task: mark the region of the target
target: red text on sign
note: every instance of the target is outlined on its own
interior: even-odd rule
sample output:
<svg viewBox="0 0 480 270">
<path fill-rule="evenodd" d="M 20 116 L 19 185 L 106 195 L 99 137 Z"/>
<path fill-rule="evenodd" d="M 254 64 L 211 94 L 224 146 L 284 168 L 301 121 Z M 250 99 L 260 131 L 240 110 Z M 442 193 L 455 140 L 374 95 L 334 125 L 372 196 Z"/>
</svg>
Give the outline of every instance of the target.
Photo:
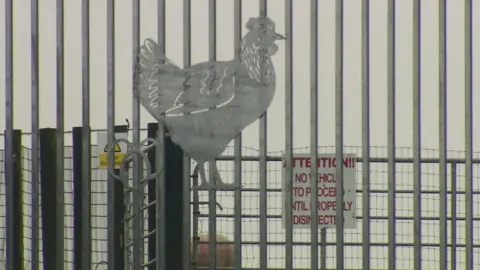
<svg viewBox="0 0 480 270">
<path fill-rule="evenodd" d="M 321 215 L 319 216 L 318 217 L 318 225 L 331 225 L 336 224 L 336 216 L 334 215 Z M 293 224 L 298 225 L 306 225 L 310 224 L 311 220 L 311 216 L 309 215 L 294 215 L 293 218 Z"/>
<path fill-rule="evenodd" d="M 311 158 L 309 157 L 293 157 L 292 163 L 292 167 L 297 168 L 297 167 L 302 168 L 310 168 L 312 165 Z M 320 168 L 335 168 L 336 166 L 336 158 L 334 157 L 319 157 L 317 160 L 317 167 Z M 348 158 L 344 158 L 343 165 L 347 168 L 355 168 L 356 161 L 355 158 L 351 157 L 346 157 Z M 286 167 L 286 162 L 284 162 L 283 167 Z"/>
<path fill-rule="evenodd" d="M 320 183 L 336 183 L 335 173 L 318 173 L 317 176 L 317 182 Z M 305 183 L 310 182 L 312 177 L 311 174 L 312 173 L 296 173 L 295 176 L 295 182 L 298 183 Z"/>
<path fill-rule="evenodd" d="M 318 187 L 316 195 L 318 196 L 325 197 L 336 197 L 336 188 L 334 187 Z M 311 188 L 309 187 L 293 187 L 293 192 L 296 197 L 310 196 L 311 192 Z"/>
<path fill-rule="evenodd" d="M 317 201 L 317 207 L 318 211 L 336 211 L 336 201 Z M 310 203 L 307 201 L 293 201 L 293 210 L 296 211 L 309 211 L 310 209 Z M 343 210 L 346 211 L 351 211 L 352 209 L 353 202 L 351 201 L 344 201 L 344 206 Z"/>
</svg>

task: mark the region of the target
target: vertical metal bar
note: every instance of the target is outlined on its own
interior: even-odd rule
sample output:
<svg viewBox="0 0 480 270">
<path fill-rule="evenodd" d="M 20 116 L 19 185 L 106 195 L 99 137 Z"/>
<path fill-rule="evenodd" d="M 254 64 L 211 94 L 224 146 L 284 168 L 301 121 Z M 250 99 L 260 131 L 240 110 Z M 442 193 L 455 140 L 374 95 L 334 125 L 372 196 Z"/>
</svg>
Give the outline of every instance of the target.
<svg viewBox="0 0 480 270">
<path fill-rule="evenodd" d="M 343 0 L 336 1 L 335 30 L 335 101 L 335 127 L 336 155 L 336 178 L 342 180 L 336 182 L 336 205 L 343 205 L 344 190 L 343 175 Z M 343 270 L 344 268 L 344 218 L 343 207 L 336 207 L 336 269 Z"/>
<path fill-rule="evenodd" d="M 183 249 L 184 253 L 183 258 L 183 270 L 189 270 L 191 266 L 191 262 L 190 237 L 191 221 L 190 208 L 190 184 L 191 176 L 190 159 L 185 153 L 184 158 L 184 166 L 183 164 L 184 171 L 183 175 L 184 179 L 183 192 L 183 198 L 188 201 L 183 204 L 184 207 L 183 212 L 184 216 L 183 220 L 184 222 Z M 183 62 L 185 68 L 191 65 L 191 0 L 184 0 L 183 3 Z"/>
<path fill-rule="evenodd" d="M 107 58 L 107 137 L 107 144 L 112 145 L 114 136 L 115 122 L 115 61 L 114 57 L 115 49 L 115 30 L 114 19 L 115 1 L 113 0 L 107 0 Z M 116 180 L 108 173 L 107 178 L 107 201 L 108 205 L 107 212 L 107 226 L 108 224 L 107 233 L 107 240 L 108 250 L 107 258 L 108 268 L 113 269 L 118 269 L 117 262 L 117 258 L 121 258 L 119 254 L 115 254 L 116 249 L 115 228 L 116 225 L 115 220 L 115 182 Z M 114 159 L 108 159 L 108 172 L 113 172 L 114 170 Z"/>
<path fill-rule="evenodd" d="M 260 243 L 259 247 L 260 265 L 260 270 L 267 270 L 267 198 L 267 162 L 266 158 L 267 154 L 267 111 L 259 118 L 259 200 L 259 209 L 260 213 L 259 222 L 259 237 Z M 267 0 L 260 0 L 259 15 L 266 17 L 267 15 Z"/>
<path fill-rule="evenodd" d="M 363 0 L 362 3 L 362 208 L 363 217 L 362 220 L 362 254 L 363 259 L 362 263 L 363 269 L 370 269 L 370 248 L 371 244 L 370 239 L 370 87 L 370 33 L 369 29 L 370 25 L 369 14 L 370 4 L 370 0 Z"/>
<path fill-rule="evenodd" d="M 396 153 L 395 144 L 395 68 L 395 0 L 388 0 L 387 37 L 387 70 L 388 106 L 387 110 L 388 124 L 388 266 L 389 270 L 396 270 L 396 243 L 395 234 L 396 230 L 395 221 L 395 202 L 396 168 L 395 157 Z"/>
<path fill-rule="evenodd" d="M 412 63 L 413 115 L 413 165 L 413 173 L 414 189 L 413 193 L 414 217 L 413 227 L 414 235 L 414 269 L 421 269 L 422 262 L 421 239 L 421 179 L 421 98 L 421 46 L 421 7 L 420 0 L 413 0 L 413 8 L 412 51 L 413 58 Z"/>
<path fill-rule="evenodd" d="M 57 184 L 56 197 L 57 211 L 56 220 L 57 224 L 56 228 L 58 228 L 56 237 L 57 257 L 56 266 L 58 270 L 64 269 L 64 230 L 61 228 L 64 228 L 64 144 L 64 65 L 64 0 L 57 0 L 56 29 L 57 49 L 56 88 L 56 111 L 57 153 Z"/>
<path fill-rule="evenodd" d="M 6 197 L 6 202 L 7 206 L 6 213 L 6 218 L 7 222 L 6 229 L 6 240 L 7 244 L 6 251 L 6 263 L 7 267 L 13 267 L 15 259 L 15 254 L 16 246 L 21 243 L 16 243 L 14 236 L 14 199 L 14 175 L 13 138 L 14 134 L 13 127 L 14 112 L 13 108 L 14 104 L 13 81 L 13 0 L 6 0 L 5 3 L 5 103 L 6 143 L 5 147 L 6 151 L 5 159 L 5 179 L 7 188 Z"/>
<path fill-rule="evenodd" d="M 234 267 L 236 270 L 240 270 L 242 266 L 242 243 L 241 245 L 242 237 L 242 221 L 241 217 L 242 213 L 242 189 L 235 189 L 234 194 L 234 237 L 235 259 Z M 242 0 L 234 0 L 234 45 L 235 57 L 239 58 L 240 45 L 242 29 Z M 241 186 L 242 182 L 242 133 L 240 133 L 235 137 L 234 144 L 234 181 L 236 186 Z"/>
<path fill-rule="evenodd" d="M 163 120 L 158 121 L 157 139 L 156 158 L 156 168 L 161 171 L 157 177 L 156 192 L 156 254 L 156 270 L 164 270 L 166 266 L 166 258 L 165 253 L 166 247 L 165 243 L 166 235 L 165 231 L 166 221 L 166 214 L 165 199 L 166 195 L 165 184 L 166 179 L 165 174 L 165 133 Z M 165 0 L 157 0 L 157 7 L 158 11 L 157 16 L 157 35 L 158 43 L 165 51 Z"/>
<path fill-rule="evenodd" d="M 132 214 L 133 218 L 132 222 L 133 236 L 133 256 L 132 260 L 134 269 L 140 268 L 144 261 L 143 249 L 144 246 L 142 238 L 144 229 L 142 225 L 143 214 L 141 208 L 143 201 L 143 187 L 140 182 L 143 168 L 139 155 L 133 155 L 133 195 Z M 132 3 L 132 72 L 135 72 L 136 66 L 136 62 L 139 51 L 140 17 L 140 4 L 139 0 L 133 0 Z M 135 97 L 134 91 L 132 91 L 132 98 L 133 102 L 132 107 L 132 136 L 134 146 L 140 146 L 140 106 L 139 99 Z"/>
<path fill-rule="evenodd" d="M 81 227 L 83 239 L 82 243 L 82 262 L 89 269 L 92 263 L 91 255 L 91 143 L 90 120 L 90 35 L 90 0 L 83 0 L 82 3 L 82 139 L 82 169 L 83 173 L 82 190 L 82 215 L 83 217 Z"/>
<path fill-rule="evenodd" d="M 40 217 L 39 194 L 40 171 L 39 160 L 39 44 L 38 35 L 39 31 L 38 0 L 32 0 L 31 3 L 31 60 L 31 109 L 32 133 L 31 137 L 32 155 L 32 199 L 31 203 L 32 207 L 32 230 L 31 234 L 32 242 L 32 270 L 39 270 L 39 221 Z"/>
<path fill-rule="evenodd" d="M 292 38 L 293 34 L 293 4 L 292 0 L 285 0 L 285 73 L 285 158 L 286 162 L 285 167 L 285 181 L 284 185 L 285 191 L 285 215 L 284 219 L 286 231 L 285 258 L 285 270 L 293 270 L 293 209 L 292 211 L 293 203 L 293 172 L 292 168 L 293 154 L 293 42 Z"/>
<path fill-rule="evenodd" d="M 212 188 L 209 192 L 209 211 L 208 209 L 209 217 L 209 230 L 208 228 L 209 235 L 208 239 L 209 253 L 209 263 L 210 261 L 209 268 L 211 270 L 216 270 L 217 260 L 216 247 L 217 249 L 216 234 L 217 234 L 216 227 L 216 191 Z M 209 182 L 216 185 L 216 179 L 213 175 L 214 168 L 213 165 L 209 163 Z"/>
<path fill-rule="evenodd" d="M 193 212 L 192 229 L 193 233 L 192 240 L 192 257 L 193 261 L 192 266 L 192 270 L 197 270 L 198 268 L 198 238 L 199 240 L 198 231 L 198 227 L 199 223 L 198 221 L 200 213 L 198 188 L 197 190 L 196 188 L 198 185 L 198 164 L 197 164 L 194 171 L 193 177 L 192 191 L 193 189 Z"/>
<path fill-rule="evenodd" d="M 183 223 L 182 250 L 183 254 L 182 255 L 183 260 L 182 263 L 182 270 L 190 270 L 191 266 L 191 252 L 190 248 L 191 224 L 191 203 L 190 205 L 191 199 L 190 190 L 191 182 L 191 165 L 190 167 L 191 162 L 189 157 L 184 153 L 183 158 L 183 181 L 182 191 L 184 200 L 183 207 Z"/>
<path fill-rule="evenodd" d="M 325 270 L 327 270 L 327 242 L 326 229 L 324 228 L 322 229 L 321 230 L 321 247 L 320 251 L 321 255 L 321 263 L 320 261 L 321 266 L 320 269 Z"/>
<path fill-rule="evenodd" d="M 451 220 L 451 257 L 450 262 L 451 260 L 451 266 L 450 270 L 455 270 L 457 265 L 457 256 L 456 252 L 457 250 L 457 163 L 451 163 Z"/>
<path fill-rule="evenodd" d="M 447 194 L 447 111 L 446 62 L 446 0 L 441 0 L 439 3 L 439 161 L 440 181 L 439 185 L 440 193 L 440 233 L 439 231 L 440 241 L 439 258 L 441 259 L 440 264 L 440 270 L 447 270 L 447 239 L 448 235 L 447 230 L 447 203 L 448 199 Z M 453 225 L 453 219 L 455 203 L 452 203 L 452 227 Z M 452 190 L 454 184 L 452 181 Z M 451 230 L 456 229 L 454 226 Z M 452 237 L 452 241 L 457 241 L 455 240 Z M 453 242 L 452 243 L 452 251 L 453 249 Z"/>
<path fill-rule="evenodd" d="M 153 179 L 148 181 L 147 187 L 148 197 L 148 203 L 152 205 L 148 209 L 148 228 L 149 236 L 147 237 L 148 241 L 148 260 L 149 266 L 146 268 L 149 270 L 155 270 L 156 259 L 155 254 L 156 256 L 156 227 L 155 223 L 156 217 L 156 205 L 158 201 L 155 192 L 157 183 L 155 180 L 157 179 Z M 156 167 L 157 161 L 157 154 L 156 149 L 151 149 L 153 150 L 148 151 L 148 159 L 152 168 L 151 173 L 158 173 L 162 168 Z M 158 123 L 148 123 L 147 128 L 148 132 L 148 137 L 155 140 L 157 137 Z"/>
<path fill-rule="evenodd" d="M 165 254 L 166 246 L 166 232 L 165 234 L 166 217 L 165 210 L 166 212 L 165 201 L 166 192 L 165 189 L 165 151 L 164 153 L 165 145 L 165 131 L 163 126 L 163 122 L 159 121 L 158 123 L 157 138 L 157 143 L 156 151 L 157 155 L 156 160 L 156 168 L 159 168 L 160 172 L 155 181 L 157 181 L 156 186 L 156 207 L 156 250 L 155 248 L 156 254 L 155 255 L 156 261 L 155 265 L 157 270 L 164 270 L 166 266 L 166 258 Z"/>
<path fill-rule="evenodd" d="M 318 190 L 318 183 L 316 179 L 318 169 L 316 165 L 317 164 L 318 148 L 318 72 L 318 5 L 317 0 L 311 0 L 310 3 L 310 141 L 311 163 L 315 165 L 311 167 L 311 190 L 314 191 Z M 310 246 L 311 252 L 311 260 L 310 269 L 318 269 L 318 221 L 318 211 L 317 204 L 318 200 L 316 192 L 311 192 L 311 199 L 310 203 L 311 215 L 311 226 L 310 230 L 311 236 L 311 242 Z"/>
<path fill-rule="evenodd" d="M 465 202 L 466 212 L 466 270 L 473 270 L 473 236 L 474 238 L 473 231 L 473 165 L 472 161 L 473 157 L 473 143 L 472 139 L 473 131 L 473 114 L 472 105 L 473 101 L 472 78 L 472 0 L 465 0 L 465 19 L 464 23 L 465 31 L 465 77 L 465 159 L 466 157 L 465 166 L 465 176 L 466 198 Z"/>
<path fill-rule="evenodd" d="M 129 180 L 130 178 L 128 170 L 125 170 L 121 176 L 123 181 L 127 181 L 128 185 L 121 182 L 115 182 L 115 215 L 115 237 L 121 237 L 121 239 L 116 240 L 115 247 L 115 252 L 117 261 L 122 263 L 117 263 L 117 267 L 120 269 L 132 266 L 132 251 L 131 247 L 132 241 L 132 231 L 131 218 L 126 216 L 132 216 L 131 197 L 132 191 Z M 128 134 L 128 130 L 127 126 L 115 126 L 114 133 L 124 132 Z M 120 170 L 118 169 L 113 172 L 120 175 Z M 122 131 L 118 130 L 122 127 Z"/>
<path fill-rule="evenodd" d="M 131 256 L 132 255 L 131 248 L 132 241 L 131 218 L 129 217 L 132 213 L 131 200 L 131 195 L 132 191 L 130 182 L 130 178 L 128 170 L 115 169 L 113 172 L 121 177 L 122 180 L 117 182 L 118 179 L 114 180 L 114 188 L 115 218 L 114 237 L 116 238 L 115 247 L 115 251 L 113 251 L 116 255 L 116 266 L 120 269 L 131 267 L 132 263 Z M 114 126 L 113 139 L 116 139 L 115 134 L 118 133 L 128 133 L 128 126 Z"/>
<path fill-rule="evenodd" d="M 215 270 L 217 261 L 216 250 L 217 246 L 216 239 L 216 221 L 216 190 L 212 189 L 209 192 L 209 244 L 210 270 Z M 209 32 L 209 61 L 216 61 L 216 38 L 217 30 L 216 19 L 217 13 L 216 4 L 216 0 L 209 0 L 208 13 L 209 19 L 208 24 Z M 213 174 L 214 168 L 213 164 L 209 161 L 209 180 L 212 185 L 216 185 L 216 180 Z"/>
</svg>

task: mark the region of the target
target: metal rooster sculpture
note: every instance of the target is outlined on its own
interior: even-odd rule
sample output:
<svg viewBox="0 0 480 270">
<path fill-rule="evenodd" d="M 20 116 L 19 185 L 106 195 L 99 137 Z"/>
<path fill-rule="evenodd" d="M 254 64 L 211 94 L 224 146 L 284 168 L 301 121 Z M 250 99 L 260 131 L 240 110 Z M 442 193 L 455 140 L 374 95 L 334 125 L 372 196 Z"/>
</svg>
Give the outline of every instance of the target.
<svg viewBox="0 0 480 270">
<path fill-rule="evenodd" d="M 166 57 L 161 47 L 151 39 L 146 40 L 140 51 L 135 78 L 135 88 L 136 96 L 144 108 L 159 121 L 163 122 L 173 142 L 177 144 L 185 151 L 187 155 L 198 163 L 201 182 L 199 189 L 231 189 L 240 188 L 233 184 L 228 184 L 222 181 L 216 166 L 215 160 L 225 149 L 231 140 L 246 127 L 260 117 L 269 107 L 273 99 L 275 91 L 275 72 L 271 57 L 277 52 L 278 48 L 274 41 L 285 39 L 282 35 L 275 32 L 275 23 L 267 17 L 249 18 L 246 26 L 248 31 L 241 41 L 239 51 L 234 59 L 230 61 L 204 62 L 181 69 Z M 216 182 L 215 186 L 207 181 L 204 166 L 207 161 L 213 165 L 213 176 Z"/>
</svg>

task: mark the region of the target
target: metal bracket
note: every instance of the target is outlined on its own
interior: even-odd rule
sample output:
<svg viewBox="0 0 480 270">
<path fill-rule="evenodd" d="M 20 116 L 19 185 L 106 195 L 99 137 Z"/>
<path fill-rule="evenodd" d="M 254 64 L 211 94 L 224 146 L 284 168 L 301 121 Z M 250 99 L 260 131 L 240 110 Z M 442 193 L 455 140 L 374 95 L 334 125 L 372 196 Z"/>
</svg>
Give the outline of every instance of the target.
<svg viewBox="0 0 480 270">
<path fill-rule="evenodd" d="M 133 160 L 133 155 L 135 154 L 140 156 L 141 160 L 146 166 L 146 176 L 141 179 L 140 182 L 143 183 L 154 179 L 162 172 L 163 168 L 154 173 L 151 173 L 151 165 L 145 153 L 149 150 L 158 145 L 158 143 L 155 139 L 147 138 L 140 142 L 139 144 L 133 143 L 125 139 L 114 139 L 108 149 L 108 160 L 114 159 L 114 148 L 117 143 L 122 142 L 127 143 L 127 150 L 126 154 L 123 159 L 120 166 L 119 175 L 115 174 L 115 168 L 108 167 L 108 172 L 115 180 L 119 180 L 123 183 L 125 188 L 129 188 L 133 189 L 133 186 L 128 186 L 128 175 L 126 172 L 128 164 Z"/>
</svg>

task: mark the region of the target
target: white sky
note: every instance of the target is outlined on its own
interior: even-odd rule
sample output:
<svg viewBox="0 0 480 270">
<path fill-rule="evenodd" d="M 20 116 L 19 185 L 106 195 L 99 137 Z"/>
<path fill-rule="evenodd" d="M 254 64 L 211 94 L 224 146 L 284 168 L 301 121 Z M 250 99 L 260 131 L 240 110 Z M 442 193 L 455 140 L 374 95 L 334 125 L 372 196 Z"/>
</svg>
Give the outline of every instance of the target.
<svg viewBox="0 0 480 270">
<path fill-rule="evenodd" d="M 361 146 L 361 0 L 345 0 L 344 64 L 345 118 L 345 145 Z M 464 28 L 463 1 L 450 0 L 447 7 L 448 25 L 448 79 L 448 150 L 464 150 Z M 422 148 L 438 148 L 438 0 L 422 0 Z M 387 34 L 386 30 L 387 0 L 371 0 L 371 44 L 371 141 L 373 146 L 387 146 L 387 83 L 386 72 Z M 334 69 L 335 1 L 325 0 L 319 2 L 319 145 L 335 145 L 334 126 L 335 122 L 334 101 L 335 76 Z M 412 147 L 412 140 L 412 0 L 397 1 L 397 31 L 396 35 L 397 63 L 396 77 L 397 95 L 397 146 Z M 309 35 L 309 0 L 295 0 L 294 5 L 294 81 L 294 147 L 309 146 Z M 14 0 L 14 54 L 15 128 L 30 131 L 30 0 Z M 67 129 L 81 125 L 81 0 L 67 0 L 65 5 L 65 124 Z M 91 1 L 91 118 L 92 128 L 106 128 L 106 1 Z M 55 70 L 56 65 L 55 52 L 55 0 L 42 0 L 40 4 L 40 89 L 41 93 L 40 116 L 41 127 L 55 127 Z M 132 97 L 131 1 L 116 1 L 116 124 L 123 124 L 126 117 L 132 121 L 131 111 Z M 285 143 L 284 88 L 284 44 L 279 41 L 280 50 L 273 58 L 278 78 L 276 96 L 268 112 L 268 151 L 282 151 Z M 192 0 L 192 64 L 208 60 L 208 0 Z M 182 1 L 167 0 L 167 23 L 166 52 L 168 57 L 178 64 L 183 64 L 182 40 L 183 34 Z M 233 58 L 233 0 L 220 0 L 218 4 L 217 56 L 220 61 Z M 480 87 L 479 65 L 480 56 L 480 1 L 474 0 L 473 33 L 473 57 L 474 119 L 478 119 L 480 100 L 476 90 Z M 141 39 L 156 38 L 156 0 L 141 0 Z M 276 31 L 284 34 L 284 1 L 270 0 L 268 6 L 268 14 L 276 23 Z M 258 148 L 258 123 L 254 123 L 244 131 L 244 146 Z M 249 17 L 258 16 L 258 0 L 243 0 L 243 25 Z M 474 122 L 474 149 L 480 152 L 480 126 Z M 4 60 L 5 46 L 0 42 L 0 75 L 5 73 Z M 142 109 L 142 127 L 154 120 Z M 5 95 L 5 76 L 0 77 L 0 97 Z M 0 130 L 5 129 L 5 115 L 0 113 Z M 4 20 L 0 20 L 0 37 L 5 35 Z M 4 112 L 4 103 L 0 101 L 0 111 Z M 0 14 L 4 14 L 4 5 L 0 5 Z M 25 144 L 30 145 L 27 138 Z"/>
</svg>

